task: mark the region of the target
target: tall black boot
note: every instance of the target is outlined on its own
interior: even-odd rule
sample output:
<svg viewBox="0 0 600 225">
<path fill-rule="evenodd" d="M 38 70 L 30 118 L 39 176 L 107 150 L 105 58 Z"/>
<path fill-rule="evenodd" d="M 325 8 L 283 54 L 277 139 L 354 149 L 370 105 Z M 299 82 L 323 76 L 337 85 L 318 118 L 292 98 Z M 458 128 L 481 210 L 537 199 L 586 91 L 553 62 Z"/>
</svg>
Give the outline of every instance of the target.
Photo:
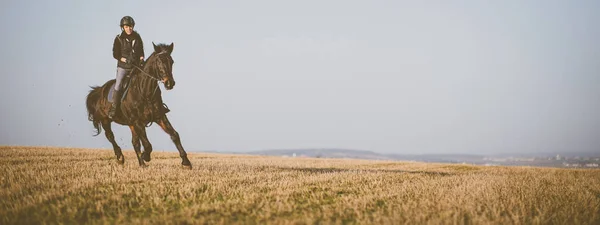
<svg viewBox="0 0 600 225">
<path fill-rule="evenodd" d="M 108 115 L 111 120 L 115 116 L 116 112 L 120 105 L 121 99 L 121 90 L 112 90 L 114 91 L 112 100 L 112 104 L 108 114 Z"/>
</svg>

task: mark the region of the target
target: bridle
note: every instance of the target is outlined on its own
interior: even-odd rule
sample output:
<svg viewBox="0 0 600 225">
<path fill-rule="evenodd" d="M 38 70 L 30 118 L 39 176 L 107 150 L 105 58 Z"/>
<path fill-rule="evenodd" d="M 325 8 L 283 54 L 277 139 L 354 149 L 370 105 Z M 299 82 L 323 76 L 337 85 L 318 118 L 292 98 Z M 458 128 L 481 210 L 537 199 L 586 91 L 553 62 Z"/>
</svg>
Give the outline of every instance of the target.
<svg viewBox="0 0 600 225">
<path fill-rule="evenodd" d="M 143 69 L 136 65 L 132 64 L 130 64 L 139 70 L 142 74 L 150 78 L 159 82 L 163 82 L 162 80 L 151 75 L 143 70 Z M 157 57 L 162 54 L 163 54 L 167 53 L 163 51 L 163 52 L 158 53 L 157 56 Z"/>
<path fill-rule="evenodd" d="M 146 99 L 144 96 L 145 100 L 146 101 L 151 102 L 152 100 L 151 101 L 152 96 L 155 96 L 156 92 L 159 88 L 160 85 L 158 83 L 164 83 L 162 79 L 157 78 L 146 72 L 143 69 L 136 65 L 132 64 L 131 64 L 134 68 L 138 69 L 141 73 L 143 75 L 153 80 L 157 81 L 157 84 L 155 89 L 154 89 L 153 93 L 149 99 Z M 152 121 L 149 122 L 149 123 L 144 126 L 148 127 L 152 125 Z M 167 53 L 165 52 L 164 51 L 157 54 L 157 57 L 162 54 Z M 168 109 L 168 107 L 163 102 L 163 106 Z M 154 117 L 153 115 L 150 117 Z"/>
<path fill-rule="evenodd" d="M 163 83 L 164 83 L 162 79 L 157 78 L 146 72 L 143 69 L 136 65 L 132 64 L 131 64 L 134 68 L 138 69 L 141 73 L 141 74 L 158 82 Z M 154 96 L 156 92 L 159 87 L 158 83 L 157 86 L 153 92 L 154 93 L 150 96 Z M 162 54 L 163 54 L 167 53 L 163 51 L 164 52 L 156 53 L 157 57 Z"/>
</svg>

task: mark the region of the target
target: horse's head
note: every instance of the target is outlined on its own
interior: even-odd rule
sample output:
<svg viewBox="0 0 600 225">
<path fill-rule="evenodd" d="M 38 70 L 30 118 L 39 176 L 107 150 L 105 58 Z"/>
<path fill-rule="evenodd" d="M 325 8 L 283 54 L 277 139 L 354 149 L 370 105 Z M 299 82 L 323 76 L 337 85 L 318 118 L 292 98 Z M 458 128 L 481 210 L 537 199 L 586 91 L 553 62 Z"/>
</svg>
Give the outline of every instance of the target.
<svg viewBox="0 0 600 225">
<path fill-rule="evenodd" d="M 171 56 L 173 50 L 174 44 L 172 43 L 169 45 L 164 44 L 160 44 L 156 45 L 153 43 L 154 48 L 155 52 L 154 53 L 156 58 L 152 62 L 155 70 L 158 75 L 160 80 L 164 83 L 164 87 L 168 90 L 171 90 L 175 85 L 175 81 L 172 72 L 172 68 L 174 61 Z"/>
</svg>

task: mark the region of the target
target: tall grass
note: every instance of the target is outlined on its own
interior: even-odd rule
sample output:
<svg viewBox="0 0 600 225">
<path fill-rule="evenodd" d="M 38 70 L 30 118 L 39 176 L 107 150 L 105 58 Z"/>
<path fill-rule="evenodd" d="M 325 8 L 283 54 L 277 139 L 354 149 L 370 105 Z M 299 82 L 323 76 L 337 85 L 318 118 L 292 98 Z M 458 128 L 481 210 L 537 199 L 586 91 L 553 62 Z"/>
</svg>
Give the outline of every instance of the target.
<svg viewBox="0 0 600 225">
<path fill-rule="evenodd" d="M 118 165 L 111 150 L 27 147 L 0 147 L 0 224 L 61 223 L 121 224 L 138 223 L 154 224 L 219 223 L 262 224 L 266 223 L 293 224 L 331 223 L 338 224 L 520 224 L 600 224 L 600 170 L 515 167 L 489 167 L 465 165 L 340 159 L 292 158 L 196 153 L 188 154 L 194 166 L 192 170 L 181 169 L 179 154 L 154 152 L 148 168 L 139 168 L 133 151 L 126 151 L 126 165 Z"/>
</svg>

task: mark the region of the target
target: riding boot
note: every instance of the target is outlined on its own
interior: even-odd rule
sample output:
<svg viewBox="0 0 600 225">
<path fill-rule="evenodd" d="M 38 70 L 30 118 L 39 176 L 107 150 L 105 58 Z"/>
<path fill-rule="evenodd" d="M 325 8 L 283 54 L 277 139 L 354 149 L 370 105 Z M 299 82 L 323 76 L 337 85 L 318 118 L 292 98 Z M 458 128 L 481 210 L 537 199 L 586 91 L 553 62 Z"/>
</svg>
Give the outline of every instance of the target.
<svg viewBox="0 0 600 225">
<path fill-rule="evenodd" d="M 114 91 L 112 100 L 112 104 L 108 115 L 110 119 L 113 119 L 114 115 L 115 117 L 116 112 L 120 105 L 121 97 L 121 90 L 112 90 Z"/>
</svg>

